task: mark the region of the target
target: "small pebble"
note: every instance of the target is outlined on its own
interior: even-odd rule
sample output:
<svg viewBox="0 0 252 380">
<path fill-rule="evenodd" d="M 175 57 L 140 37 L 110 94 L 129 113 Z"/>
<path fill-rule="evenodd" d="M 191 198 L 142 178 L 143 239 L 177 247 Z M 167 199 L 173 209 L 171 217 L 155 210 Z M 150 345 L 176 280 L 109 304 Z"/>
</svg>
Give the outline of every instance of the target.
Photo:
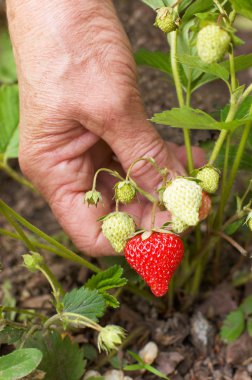
<svg viewBox="0 0 252 380">
<path fill-rule="evenodd" d="M 197 350 L 202 353 L 205 354 L 209 351 L 213 344 L 214 336 L 214 331 L 212 326 L 208 321 L 202 314 L 201 312 L 198 312 L 193 315 L 191 322 L 191 334 L 193 343 Z"/>
<path fill-rule="evenodd" d="M 92 370 L 88 370 L 90 371 L 87 371 L 83 379 L 83 380 L 87 380 L 92 377 L 101 377 L 101 375 L 98 371 Z"/>
<path fill-rule="evenodd" d="M 116 370 L 108 370 L 104 375 L 104 379 L 107 380 L 124 380 L 124 373 L 122 371 Z"/>
<path fill-rule="evenodd" d="M 247 365 L 247 371 L 250 373 L 248 374 L 252 374 L 252 363 L 251 363 Z"/>
<path fill-rule="evenodd" d="M 155 360 L 157 358 L 158 352 L 158 348 L 155 342 L 150 341 L 140 350 L 139 355 L 143 361 L 147 364 L 151 365 Z"/>
</svg>

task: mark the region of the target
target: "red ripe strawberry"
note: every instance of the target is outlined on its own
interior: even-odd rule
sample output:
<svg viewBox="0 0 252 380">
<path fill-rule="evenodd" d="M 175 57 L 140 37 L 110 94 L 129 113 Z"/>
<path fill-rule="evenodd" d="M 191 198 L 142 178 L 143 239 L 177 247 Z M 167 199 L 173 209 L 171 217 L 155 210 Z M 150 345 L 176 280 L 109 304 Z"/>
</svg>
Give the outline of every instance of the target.
<svg viewBox="0 0 252 380">
<path fill-rule="evenodd" d="M 127 243 L 124 251 L 126 259 L 131 267 L 141 276 L 150 287 L 154 295 L 158 297 L 162 296 L 167 292 L 169 283 L 173 274 L 182 260 L 184 252 L 184 246 L 179 236 L 170 233 L 152 232 L 146 239 L 144 234 L 139 234 L 130 239 Z"/>
<path fill-rule="evenodd" d="M 199 218 L 201 221 L 207 218 L 211 209 L 212 203 L 210 196 L 207 193 L 203 192 L 202 193 L 202 202 L 201 206 L 199 210 Z"/>
</svg>

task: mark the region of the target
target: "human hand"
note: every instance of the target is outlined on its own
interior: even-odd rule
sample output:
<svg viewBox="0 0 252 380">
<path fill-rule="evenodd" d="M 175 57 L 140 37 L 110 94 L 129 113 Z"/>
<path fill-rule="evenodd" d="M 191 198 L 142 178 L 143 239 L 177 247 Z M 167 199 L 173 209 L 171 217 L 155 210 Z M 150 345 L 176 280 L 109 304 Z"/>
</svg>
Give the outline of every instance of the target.
<svg viewBox="0 0 252 380">
<path fill-rule="evenodd" d="M 174 146 L 169 148 L 146 119 L 136 82 L 136 71 L 129 42 L 118 20 L 111 0 L 88 0 L 84 2 L 80 0 L 51 0 L 38 5 L 37 0 L 7 0 L 9 24 L 18 71 L 21 113 L 20 118 L 20 164 L 24 173 L 34 184 L 47 200 L 61 225 L 79 249 L 91 255 L 99 255 L 111 253 L 111 248 L 100 232 L 100 227 L 97 218 L 110 212 L 113 206 L 111 187 L 111 178 L 104 174 L 99 177 L 98 188 L 104 198 L 104 207 L 90 208 L 83 204 L 83 193 L 91 188 L 95 171 L 102 166 L 124 172 L 135 158 L 143 156 L 153 157 L 160 166 L 165 166 L 179 174 L 184 173 L 185 152 Z M 148 165 L 141 163 L 133 167 L 132 178 L 149 192 L 160 183 L 160 176 Z M 127 208 L 139 226 L 149 228 L 151 204 L 135 202 Z M 167 213 L 159 212 L 156 221 L 161 224 L 167 219 Z M 116 155 L 118 162 L 113 159 Z"/>
</svg>

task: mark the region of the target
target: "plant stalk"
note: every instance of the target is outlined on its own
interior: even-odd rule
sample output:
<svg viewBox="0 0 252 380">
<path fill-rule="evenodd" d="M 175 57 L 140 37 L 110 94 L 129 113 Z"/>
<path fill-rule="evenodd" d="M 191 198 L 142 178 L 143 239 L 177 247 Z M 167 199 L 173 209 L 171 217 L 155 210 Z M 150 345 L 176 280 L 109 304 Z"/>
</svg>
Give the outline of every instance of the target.
<svg viewBox="0 0 252 380">
<path fill-rule="evenodd" d="M 183 91 L 180 79 L 179 70 L 177 59 L 177 31 L 172 31 L 171 34 L 170 46 L 171 50 L 171 64 L 173 76 L 174 81 L 178 100 L 179 105 L 181 108 L 185 106 Z M 190 173 L 194 170 L 192 151 L 190 137 L 190 130 L 188 129 L 183 128 L 184 139 L 186 150 L 188 166 L 189 173 Z"/>
<path fill-rule="evenodd" d="M 13 179 L 17 182 L 27 187 L 33 191 L 36 192 L 36 190 L 32 184 L 21 175 L 11 168 L 7 163 L 1 162 L 0 163 L 0 169 L 4 171 L 7 174 Z"/>
</svg>

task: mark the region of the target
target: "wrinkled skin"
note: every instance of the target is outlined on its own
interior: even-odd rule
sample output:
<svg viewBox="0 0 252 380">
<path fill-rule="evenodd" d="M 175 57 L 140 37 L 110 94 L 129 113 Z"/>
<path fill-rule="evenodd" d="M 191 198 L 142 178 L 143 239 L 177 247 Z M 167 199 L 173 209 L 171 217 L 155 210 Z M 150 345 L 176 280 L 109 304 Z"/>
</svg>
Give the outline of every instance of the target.
<svg viewBox="0 0 252 380">
<path fill-rule="evenodd" d="M 113 180 L 107 174 L 99 176 L 98 189 L 103 194 L 104 204 L 96 208 L 83 205 L 83 193 L 90 189 L 95 171 L 101 167 L 113 168 L 122 172 L 128 168 L 132 160 L 140 156 L 152 156 L 160 166 L 166 166 L 171 170 L 180 174 L 184 173 L 185 153 L 183 148 L 165 144 L 151 124 L 147 122 L 136 81 L 136 70 L 129 42 L 117 17 L 111 0 L 49 0 L 41 3 L 36 0 L 7 0 L 7 10 L 10 30 L 18 72 L 21 114 L 20 119 L 20 165 L 23 172 L 41 192 L 50 205 L 59 222 L 78 248 L 90 255 L 101 255 L 111 253 L 111 247 L 102 235 L 97 218 L 111 211 L 113 206 L 112 193 Z M 147 190 L 152 191 L 161 181 L 159 175 L 148 165 L 140 163 L 132 170 L 132 177 Z M 134 217 L 139 226 L 149 227 L 150 219 L 151 205 L 146 202 L 136 202 L 127 208 Z M 157 225 L 167 220 L 167 213 L 157 215 Z M 196 164 L 202 162 L 202 153 L 196 149 Z"/>
</svg>

